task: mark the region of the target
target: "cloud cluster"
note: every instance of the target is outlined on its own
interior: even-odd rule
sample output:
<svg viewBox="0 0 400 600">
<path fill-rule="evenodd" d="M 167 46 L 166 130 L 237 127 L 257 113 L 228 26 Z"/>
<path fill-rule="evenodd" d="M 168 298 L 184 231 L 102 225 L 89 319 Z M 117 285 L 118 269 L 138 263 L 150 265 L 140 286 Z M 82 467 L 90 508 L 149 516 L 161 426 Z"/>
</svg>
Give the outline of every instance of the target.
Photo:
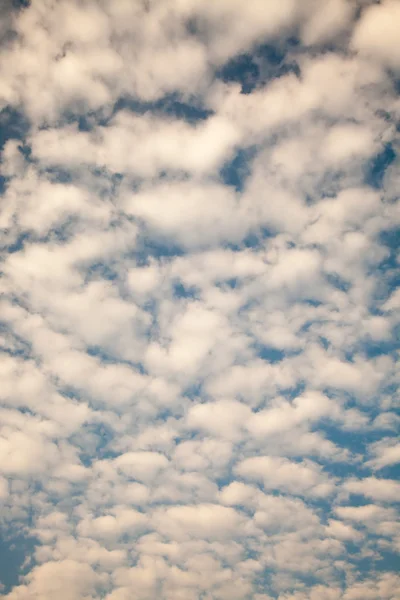
<svg viewBox="0 0 400 600">
<path fill-rule="evenodd" d="M 3 4 L 0 10 L 1 236 L 0 319 L 0 526 L 6 540 L 31 539 L 32 553 L 14 568 L 16 579 L 0 588 L 5 600 L 400 600 L 400 579 L 393 566 L 400 548 L 398 465 L 400 461 L 398 371 L 399 308 L 397 244 L 400 221 L 398 140 L 399 4 L 394 0 L 305 0 L 219 0 L 35 1 Z"/>
</svg>

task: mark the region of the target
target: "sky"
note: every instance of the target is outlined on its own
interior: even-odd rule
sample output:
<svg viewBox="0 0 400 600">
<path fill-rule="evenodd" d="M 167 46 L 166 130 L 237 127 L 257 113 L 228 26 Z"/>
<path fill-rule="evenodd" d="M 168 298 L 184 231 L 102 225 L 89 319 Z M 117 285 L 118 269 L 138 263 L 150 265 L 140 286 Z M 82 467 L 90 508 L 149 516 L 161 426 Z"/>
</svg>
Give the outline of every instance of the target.
<svg viewBox="0 0 400 600">
<path fill-rule="evenodd" d="M 400 2 L 394 0 L 34 0 L 3 0 L 0 9 L 0 247 L 0 598 L 8 600 L 400 600 L 400 501 L 399 383 L 400 284 L 399 244 Z"/>
</svg>

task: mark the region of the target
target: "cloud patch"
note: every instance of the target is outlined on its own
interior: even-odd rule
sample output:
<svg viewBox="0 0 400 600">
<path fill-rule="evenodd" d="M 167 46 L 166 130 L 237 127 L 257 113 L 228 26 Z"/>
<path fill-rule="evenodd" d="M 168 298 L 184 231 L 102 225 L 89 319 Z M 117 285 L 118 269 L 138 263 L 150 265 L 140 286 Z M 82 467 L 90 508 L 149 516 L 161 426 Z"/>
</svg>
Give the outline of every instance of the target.
<svg viewBox="0 0 400 600">
<path fill-rule="evenodd" d="M 395 0 L 330 0 L 322 6 L 315 0 L 253 0 L 124 2 L 3 2 L 0 11 L 1 234 L 0 319 L 0 525 L 5 538 L 22 545 L 9 559 L 26 552 L 22 539 L 33 540 L 26 561 L 0 576 L 3 600 L 317 600 L 398 599 L 399 580 L 394 570 L 400 546 L 398 519 L 399 408 L 398 345 L 399 308 L 397 242 L 399 222 L 397 172 L 399 102 L 397 91 L 399 10 Z"/>
</svg>

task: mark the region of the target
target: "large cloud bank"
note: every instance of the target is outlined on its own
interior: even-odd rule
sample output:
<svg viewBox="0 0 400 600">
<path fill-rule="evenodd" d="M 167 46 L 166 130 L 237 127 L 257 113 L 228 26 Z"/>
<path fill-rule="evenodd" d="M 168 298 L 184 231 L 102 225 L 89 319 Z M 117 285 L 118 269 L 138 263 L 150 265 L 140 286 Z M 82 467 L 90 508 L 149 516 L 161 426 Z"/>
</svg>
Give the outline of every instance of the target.
<svg viewBox="0 0 400 600">
<path fill-rule="evenodd" d="M 396 249 L 400 221 L 398 145 L 400 58 L 400 4 L 395 0 L 247 0 L 36 0 L 2 3 L 0 32 L 1 199 L 0 517 L 6 555 L 24 539 L 31 541 L 24 561 L 13 565 L 14 577 L 0 568 L 3 600 L 400 600 L 400 578 L 396 571 L 396 555 L 400 550 L 398 465 L 400 461 L 398 392 L 399 264 Z"/>
</svg>

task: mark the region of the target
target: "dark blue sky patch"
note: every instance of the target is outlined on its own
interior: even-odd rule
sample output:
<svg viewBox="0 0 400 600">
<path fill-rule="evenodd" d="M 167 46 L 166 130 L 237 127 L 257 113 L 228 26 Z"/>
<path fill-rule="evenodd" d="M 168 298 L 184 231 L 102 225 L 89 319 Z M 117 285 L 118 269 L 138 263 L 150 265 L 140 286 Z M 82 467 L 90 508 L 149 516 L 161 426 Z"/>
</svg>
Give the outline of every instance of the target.
<svg viewBox="0 0 400 600">
<path fill-rule="evenodd" d="M 113 173 L 111 176 L 111 182 L 110 194 L 111 196 L 115 196 L 118 192 L 124 180 L 124 175 L 121 173 Z"/>
<path fill-rule="evenodd" d="M 173 285 L 173 296 L 178 299 L 197 299 L 199 296 L 199 290 L 193 286 L 186 286 L 179 281 L 175 281 Z"/>
<path fill-rule="evenodd" d="M 31 242 L 35 239 L 34 238 L 30 232 L 25 232 L 18 235 L 17 236 L 14 242 L 6 248 L 7 252 L 10 254 L 22 251 L 24 250 L 26 244 Z"/>
<path fill-rule="evenodd" d="M 379 265 L 381 269 L 387 266 L 398 266 L 397 260 L 399 256 L 400 246 L 400 228 L 394 226 L 393 228 L 383 231 L 379 235 L 379 243 L 385 246 L 390 251 L 390 256 Z M 391 261 L 389 265 L 388 264 L 389 259 Z"/>
<path fill-rule="evenodd" d="M 296 55 L 304 50 L 296 37 L 292 37 L 287 40 L 285 44 L 281 43 L 271 44 L 265 44 L 258 47 L 255 51 L 255 59 L 260 68 L 260 84 L 263 85 L 270 80 L 281 77 L 289 73 L 293 73 L 300 78 L 300 68 L 296 61 Z"/>
<path fill-rule="evenodd" d="M 287 355 L 285 352 L 274 347 L 260 344 L 255 344 L 254 349 L 258 357 L 266 362 L 271 364 L 275 364 L 282 361 Z"/>
<path fill-rule="evenodd" d="M 195 400 L 199 398 L 202 393 L 202 384 L 198 381 L 193 383 L 192 383 L 187 387 L 183 390 L 183 395 L 188 398 Z"/>
<path fill-rule="evenodd" d="M 264 249 L 266 240 L 276 237 L 276 232 L 266 227 L 261 226 L 261 227 L 254 228 L 249 231 L 241 243 L 237 243 L 231 242 L 224 244 L 224 248 L 237 252 L 247 249 L 255 250 L 255 251 Z"/>
<path fill-rule="evenodd" d="M 240 286 L 240 282 L 239 278 L 235 277 L 231 277 L 233 278 L 224 279 L 216 284 L 220 287 L 228 288 L 233 290 L 239 288 Z"/>
<path fill-rule="evenodd" d="M 1 175 L 0 175 L 0 196 L 3 194 L 7 186 L 7 179 L 9 179 L 5 177 Z"/>
<path fill-rule="evenodd" d="M 220 176 L 224 184 L 234 187 L 236 191 L 241 192 L 244 190 L 246 182 L 251 173 L 251 163 L 256 153 L 256 147 L 250 147 L 248 148 L 240 148 L 236 153 L 232 160 L 231 160 L 224 165 L 220 171 Z"/>
<path fill-rule="evenodd" d="M 5 338 L 5 345 L 1 340 L 0 345 L 0 351 L 8 354 L 12 356 L 28 359 L 31 357 L 31 347 L 29 343 L 24 339 L 16 334 L 11 328 L 9 324 L 4 322 L 0 321 L 0 336 Z"/>
<path fill-rule="evenodd" d="M 76 215 L 66 218 L 63 223 L 51 229 L 45 237 L 40 239 L 41 243 L 60 244 L 64 244 L 71 240 L 75 234 L 78 227 L 79 230 L 79 219 Z"/>
<path fill-rule="evenodd" d="M 18 148 L 20 152 L 24 158 L 27 162 L 33 162 L 32 155 L 32 151 L 31 147 L 23 142 L 22 142 L 20 146 Z"/>
<path fill-rule="evenodd" d="M 23 140 L 29 129 L 29 124 L 23 113 L 13 108 L 5 107 L 0 113 L 0 152 L 2 151 L 7 141 L 11 139 L 21 140 L 21 151 L 24 147 Z M 0 174 L 0 194 L 4 193 L 7 183 L 7 177 Z M 1 154 L 0 156 L 0 162 L 2 159 Z M 0 172 L 1 170 L 1 163 L 0 165 Z"/>
<path fill-rule="evenodd" d="M 166 238 L 154 236 L 145 233 L 139 237 L 137 245 L 137 250 L 134 254 L 138 266 L 146 266 L 151 258 L 159 260 L 164 259 L 169 259 L 184 256 L 185 252 L 181 246 Z"/>
<path fill-rule="evenodd" d="M 91 116 L 82 115 L 78 115 L 76 119 L 77 121 L 78 126 L 78 130 L 81 132 L 89 132 L 93 130 L 96 126 L 96 125 L 90 117 Z"/>
<path fill-rule="evenodd" d="M 352 553 L 349 546 L 349 554 L 362 575 L 369 578 L 378 572 L 387 572 L 392 571 L 395 573 L 399 571 L 399 558 L 398 554 L 389 550 L 383 550 L 380 546 L 378 552 L 379 553 L 366 557 L 360 557 L 360 547 L 354 545 Z M 373 542 L 379 540 L 370 534 L 368 540 L 371 545 L 374 546 Z"/>
<path fill-rule="evenodd" d="M 84 268 L 85 278 L 86 282 L 100 279 L 111 282 L 116 282 L 119 276 L 118 270 L 114 268 L 113 264 L 109 263 L 102 262 L 92 263 L 89 268 Z"/>
<path fill-rule="evenodd" d="M 178 94 L 171 94 L 155 101 L 145 101 L 132 97 L 120 97 L 114 105 L 111 111 L 106 115 L 101 111 L 77 111 L 69 110 L 64 113 L 63 120 L 70 125 L 76 124 L 80 132 L 90 132 L 94 130 L 98 127 L 107 127 L 120 111 L 128 111 L 141 116 L 148 114 L 157 117 L 167 119 L 176 119 L 184 121 L 191 124 L 195 124 L 205 120 L 214 112 L 196 104 L 196 98 L 193 98 L 193 103 L 187 101 L 180 98 Z"/>
<path fill-rule="evenodd" d="M 16 109 L 7 107 L 0 112 L 0 149 L 2 149 L 7 141 L 11 139 L 23 140 L 29 130 L 29 123 L 24 114 L 20 111 Z"/>
<path fill-rule="evenodd" d="M 308 298 L 301 300 L 302 301 L 300 302 L 313 307 L 317 307 L 322 305 L 322 302 L 318 300 L 310 298 Z"/>
<path fill-rule="evenodd" d="M 400 325 L 396 325 L 392 332 L 392 339 L 386 341 L 384 340 L 376 341 L 370 338 L 364 339 L 358 348 L 369 360 L 383 355 L 392 356 L 395 361 L 397 360 L 397 351 L 400 346 Z"/>
<path fill-rule="evenodd" d="M 129 361 L 119 356 L 117 357 L 102 346 L 96 346 L 92 345 L 86 347 L 86 351 L 88 355 L 98 359 L 105 364 L 120 364 L 128 366 L 133 369 L 137 371 L 141 374 L 145 374 L 146 370 L 142 363 Z"/>
<path fill-rule="evenodd" d="M 0 532 L 0 581 L 5 587 L 4 592 L 8 593 L 13 587 L 19 583 L 19 577 L 29 571 L 31 567 L 22 568 L 26 559 L 32 556 L 37 542 L 33 537 L 24 537 L 15 531 L 7 531 L 3 529 Z"/>
<path fill-rule="evenodd" d="M 258 232 L 252 231 L 250 231 L 246 236 L 243 241 L 243 246 L 244 248 L 255 249 L 259 249 L 261 248 L 264 237 L 262 234 L 258 236 Z M 239 245 L 235 248 L 240 251 L 240 249 Z"/>
<path fill-rule="evenodd" d="M 87 111 L 80 113 L 68 110 L 64 113 L 63 118 L 65 124 L 74 126 L 73 125 L 77 126 L 78 131 L 83 132 L 89 132 L 94 130 L 97 126 L 105 123 L 106 121 L 101 113 L 102 112 L 91 111 Z"/>
<path fill-rule="evenodd" d="M 378 476 L 382 478 L 391 479 L 395 480 L 400 481 L 400 463 L 389 465 L 388 465 L 381 468 L 378 472 Z M 398 442 L 398 436 L 394 436 L 394 441 Z"/>
<path fill-rule="evenodd" d="M 380 262 L 378 269 L 371 269 L 370 275 L 379 274 L 378 285 L 373 297 L 373 301 L 383 300 L 392 294 L 396 288 L 400 286 L 400 270 L 399 266 L 400 246 L 400 228 L 396 227 L 383 231 L 379 234 L 378 241 L 380 245 L 385 247 L 387 251 L 387 256 Z"/>
<path fill-rule="evenodd" d="M 252 53 L 247 53 L 241 54 L 231 59 L 216 72 L 215 77 L 225 82 L 235 82 L 241 84 L 241 92 L 244 94 L 249 94 L 257 87 L 261 87 L 270 81 L 283 76 L 291 72 L 300 77 L 300 69 L 294 58 L 294 51 L 298 45 L 298 41 L 293 38 L 284 44 L 262 44 L 256 47 Z"/>
<path fill-rule="evenodd" d="M 325 349 L 323 350 L 328 350 L 328 349 L 331 345 L 331 344 L 328 339 L 321 335 L 319 336 L 318 337 L 318 341 L 320 345 Z"/>
<path fill-rule="evenodd" d="M 39 243 L 44 245 L 48 243 L 52 244 L 57 243 L 61 244 L 70 240 L 74 233 L 74 226 L 78 220 L 71 216 L 64 224 L 51 230 L 44 236 L 40 236 L 31 231 L 24 231 L 18 234 L 18 227 L 15 223 L 14 231 L 15 237 L 11 244 L 2 247 L 1 242 L 0 243 L 0 249 L 6 250 L 7 254 L 12 254 L 22 252 L 31 244 Z M 3 229 L 3 235 L 6 233 Z M 4 240 L 7 240 L 6 235 Z"/>
<path fill-rule="evenodd" d="M 291 401 L 303 394 L 306 388 L 306 386 L 304 382 L 300 381 L 297 384 L 292 387 L 286 388 L 282 391 L 284 391 L 284 395 L 286 399 Z"/>
<path fill-rule="evenodd" d="M 396 153 L 391 143 L 387 143 L 382 151 L 372 159 L 366 167 L 365 182 L 372 187 L 379 190 L 382 186 L 384 176 L 387 169 L 394 161 L 396 157 Z"/>
<path fill-rule="evenodd" d="M 348 181 L 349 173 L 349 169 L 318 169 L 318 163 L 316 162 L 312 171 L 308 173 L 306 172 L 296 184 L 295 189 L 297 194 L 301 193 L 307 205 L 314 205 L 324 198 L 333 198 L 349 185 Z M 357 170 L 352 164 L 351 181 L 351 185 L 361 185 L 363 181 L 362 169 Z M 316 122 L 322 119 L 325 120 L 325 116 L 316 110 L 311 116 L 312 121 Z"/>
<path fill-rule="evenodd" d="M 20 9 L 24 9 L 28 8 L 31 4 L 31 0 L 12 0 L 12 3 L 15 8 Z"/>
<path fill-rule="evenodd" d="M 341 427 L 329 421 L 321 421 L 318 425 L 318 431 L 325 437 L 340 448 L 348 450 L 351 454 L 356 455 L 360 453 L 364 453 L 367 445 L 375 441 L 377 437 L 377 432 L 367 431 L 365 427 L 353 431 L 345 430 Z M 360 472 L 365 472 L 365 468 L 357 463 L 353 464 L 350 469 L 348 462 L 335 462 L 328 460 L 325 464 L 325 469 L 336 476 L 345 477 L 349 476 L 349 473 L 354 474 Z"/>
<path fill-rule="evenodd" d="M 113 442 L 115 438 L 115 432 L 106 423 L 99 423 L 97 424 L 86 424 L 82 426 L 81 430 L 70 438 L 70 441 L 80 449 L 79 457 L 81 462 L 85 467 L 90 468 L 95 460 L 112 458 L 116 455 L 108 449 Z"/>
<path fill-rule="evenodd" d="M 112 114 L 109 120 L 115 116 L 120 110 L 128 110 L 135 114 L 142 115 L 147 113 L 161 117 L 167 117 L 182 120 L 187 122 L 193 124 L 206 120 L 209 116 L 213 114 L 213 111 L 206 109 L 195 103 L 196 98 L 192 98 L 193 102 L 186 102 L 176 94 L 171 94 L 153 102 L 147 102 L 130 97 L 120 98 L 114 106 Z"/>
<path fill-rule="evenodd" d="M 379 547 L 379 556 L 376 556 L 374 562 L 374 568 L 379 572 L 384 572 L 391 571 L 395 573 L 399 572 L 399 556 L 398 552 L 387 550 L 383 550 Z M 368 565 L 367 564 L 364 572 L 369 573 Z M 363 571 L 363 565 L 360 565 L 360 570 Z"/>
<path fill-rule="evenodd" d="M 234 58 L 224 65 L 220 70 L 216 72 L 216 77 L 225 82 L 239 82 L 242 87 L 242 93 L 249 94 L 256 86 L 260 76 L 260 68 L 254 60 L 254 55 L 243 54 Z"/>
<path fill-rule="evenodd" d="M 325 277 L 328 283 L 333 287 L 339 290 L 347 293 L 351 287 L 351 283 L 343 278 L 339 275 L 339 274 L 331 272 L 333 273 L 327 273 L 326 272 Z"/>
<path fill-rule="evenodd" d="M 362 478 L 374 475 L 374 471 L 363 463 L 369 455 L 368 448 L 373 444 L 380 441 L 383 437 L 387 437 L 387 432 L 377 429 L 369 429 L 365 426 L 353 431 L 343 429 L 331 422 L 326 421 L 318 423 L 318 431 L 328 439 L 342 449 L 346 449 L 355 457 L 359 454 L 362 458 L 362 462 L 356 461 L 350 463 L 347 461 L 323 461 L 324 469 L 332 475 L 344 479 L 351 477 L 355 477 Z M 392 465 L 379 470 L 376 474 L 376 477 L 398 479 L 400 474 L 400 465 L 397 467 Z M 371 460 L 374 457 L 370 455 Z"/>
<path fill-rule="evenodd" d="M 50 181 L 55 183 L 72 184 L 75 179 L 73 174 L 69 171 L 60 167 L 56 166 L 52 166 L 47 168 L 45 172 L 46 176 Z"/>
</svg>

